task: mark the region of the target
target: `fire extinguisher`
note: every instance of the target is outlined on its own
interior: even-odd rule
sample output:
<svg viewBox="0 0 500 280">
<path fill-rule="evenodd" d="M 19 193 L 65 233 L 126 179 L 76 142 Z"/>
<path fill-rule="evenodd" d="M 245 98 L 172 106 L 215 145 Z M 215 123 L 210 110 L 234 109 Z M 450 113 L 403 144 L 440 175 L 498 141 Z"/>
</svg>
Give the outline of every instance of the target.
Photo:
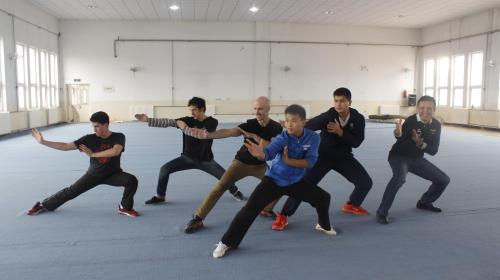
<svg viewBox="0 0 500 280">
<path fill-rule="evenodd" d="M 406 88 L 403 92 L 403 97 L 405 100 L 408 96 Z"/>
</svg>

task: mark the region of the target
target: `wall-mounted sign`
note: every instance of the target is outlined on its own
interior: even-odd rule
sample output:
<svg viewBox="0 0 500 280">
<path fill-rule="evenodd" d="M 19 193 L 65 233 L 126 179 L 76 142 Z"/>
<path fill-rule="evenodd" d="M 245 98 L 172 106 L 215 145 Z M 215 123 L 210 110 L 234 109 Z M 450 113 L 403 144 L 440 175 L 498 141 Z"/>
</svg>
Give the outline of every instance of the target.
<svg viewBox="0 0 500 280">
<path fill-rule="evenodd" d="M 104 93 L 114 93 L 115 91 L 115 90 L 114 86 L 104 86 L 103 89 Z"/>
</svg>

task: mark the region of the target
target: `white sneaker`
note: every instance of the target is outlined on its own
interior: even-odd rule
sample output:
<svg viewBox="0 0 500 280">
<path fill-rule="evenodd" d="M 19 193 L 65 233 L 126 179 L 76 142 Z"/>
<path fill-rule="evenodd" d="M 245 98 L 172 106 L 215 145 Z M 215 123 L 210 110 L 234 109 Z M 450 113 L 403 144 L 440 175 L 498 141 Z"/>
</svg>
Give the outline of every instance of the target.
<svg viewBox="0 0 500 280">
<path fill-rule="evenodd" d="M 331 236 L 336 236 L 337 234 L 337 233 L 332 227 L 330 230 L 326 230 L 322 228 L 318 223 L 315 228 L 315 229 L 324 233 Z"/>
<path fill-rule="evenodd" d="M 216 258 L 220 258 L 224 256 L 226 252 L 226 251 L 230 249 L 231 248 L 224 244 L 220 241 L 217 245 L 216 249 L 213 252 L 213 257 Z"/>
</svg>

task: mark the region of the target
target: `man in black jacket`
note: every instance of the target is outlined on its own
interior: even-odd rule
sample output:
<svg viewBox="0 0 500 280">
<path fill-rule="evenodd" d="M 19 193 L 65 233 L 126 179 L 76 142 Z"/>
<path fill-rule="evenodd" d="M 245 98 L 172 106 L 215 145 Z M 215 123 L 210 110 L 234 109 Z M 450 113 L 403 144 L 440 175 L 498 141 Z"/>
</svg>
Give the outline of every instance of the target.
<svg viewBox="0 0 500 280">
<path fill-rule="evenodd" d="M 421 197 L 416 206 L 419 209 L 435 212 L 441 212 L 440 208 L 434 206 L 433 204 L 441 195 L 451 180 L 444 172 L 423 157 L 424 153 L 435 155 L 438 151 L 440 141 L 441 125 L 439 121 L 433 117 L 436 105 L 435 99 L 429 96 L 422 96 L 417 103 L 417 113 L 407 118 L 403 124 L 398 120 L 394 134 L 397 140 L 390 151 L 388 160 L 393 172 L 393 176 L 387 186 L 377 213 L 377 221 L 381 224 L 388 224 L 388 212 L 400 187 L 405 183 L 407 173 L 410 172 L 416 175 L 432 182 L 431 186 Z"/>
<path fill-rule="evenodd" d="M 328 172 L 332 169 L 339 173 L 349 181 L 354 184 L 354 189 L 348 201 L 346 201 L 342 209 L 343 212 L 358 215 L 369 215 L 368 211 L 361 207 L 361 205 L 372 186 L 373 182 L 369 175 L 364 168 L 354 157 L 352 153 L 352 148 L 358 148 L 364 139 L 365 120 L 363 115 L 356 110 L 350 107 L 351 103 L 351 92 L 346 88 L 338 88 L 333 92 L 334 103 L 334 107 L 323 113 L 309 120 L 306 124 L 306 128 L 316 131 L 321 130 L 321 141 L 319 149 L 319 158 L 313 168 L 308 171 L 305 179 L 316 186 Z M 272 227 L 275 230 L 284 230 L 288 223 L 288 217 L 294 214 L 301 202 L 290 197 L 286 202 L 281 212 L 277 217 Z"/>
</svg>

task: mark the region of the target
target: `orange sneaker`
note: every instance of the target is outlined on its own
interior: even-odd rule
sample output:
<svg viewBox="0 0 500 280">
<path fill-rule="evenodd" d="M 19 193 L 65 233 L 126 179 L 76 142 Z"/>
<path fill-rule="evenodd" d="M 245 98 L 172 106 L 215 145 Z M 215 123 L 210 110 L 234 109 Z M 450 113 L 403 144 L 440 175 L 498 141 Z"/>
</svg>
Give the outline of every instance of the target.
<svg viewBox="0 0 500 280">
<path fill-rule="evenodd" d="M 288 217 L 280 213 L 281 214 L 278 214 L 275 221 L 272 226 L 273 231 L 274 230 L 281 231 L 285 229 L 288 224 Z"/>
<path fill-rule="evenodd" d="M 342 211 L 345 213 L 349 213 L 357 215 L 363 215 L 361 216 L 368 215 L 369 215 L 369 212 L 365 209 L 360 206 L 355 206 L 349 203 L 350 202 L 345 202 L 344 207 L 343 205 Z"/>
</svg>

